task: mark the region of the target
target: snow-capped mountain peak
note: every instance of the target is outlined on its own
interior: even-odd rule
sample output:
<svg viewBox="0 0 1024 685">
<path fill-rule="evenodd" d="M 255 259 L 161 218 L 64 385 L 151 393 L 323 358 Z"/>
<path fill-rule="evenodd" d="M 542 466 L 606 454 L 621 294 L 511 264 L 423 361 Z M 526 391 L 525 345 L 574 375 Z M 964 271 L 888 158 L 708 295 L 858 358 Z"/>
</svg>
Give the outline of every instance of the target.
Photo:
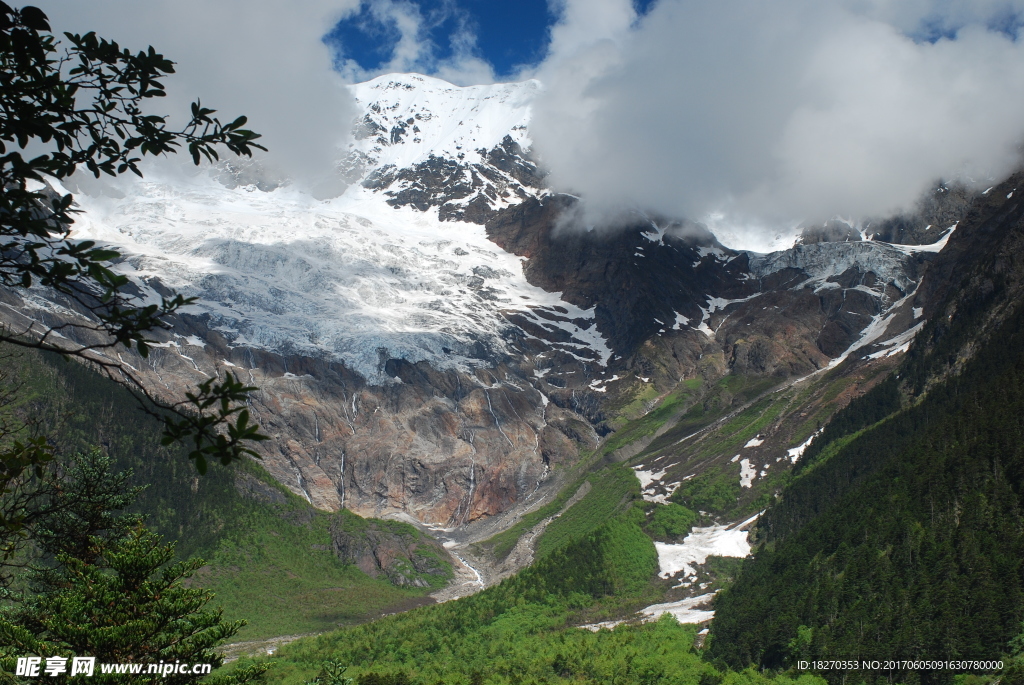
<svg viewBox="0 0 1024 685">
<path fill-rule="evenodd" d="M 362 111 L 354 126 L 354 140 L 341 168 L 346 179 L 383 195 L 392 207 L 408 206 L 420 211 L 435 211 L 442 221 L 467 221 L 482 225 L 495 211 L 541 194 L 543 175 L 530 158 L 527 128 L 530 117 L 530 105 L 540 86 L 537 81 L 461 87 L 434 78 L 413 74 L 394 74 L 349 87 Z"/>
<path fill-rule="evenodd" d="M 540 86 L 538 81 L 459 87 L 438 79 L 417 74 L 391 74 L 348 87 L 364 113 L 356 127 L 352 149 L 364 154 L 375 168 L 390 165 L 402 169 L 427 161 L 431 156 L 462 160 L 468 163 L 486 162 L 486 152 L 501 144 L 506 136 L 524 149 L 530 146 L 527 129 L 530 118 L 530 105 Z"/>
</svg>

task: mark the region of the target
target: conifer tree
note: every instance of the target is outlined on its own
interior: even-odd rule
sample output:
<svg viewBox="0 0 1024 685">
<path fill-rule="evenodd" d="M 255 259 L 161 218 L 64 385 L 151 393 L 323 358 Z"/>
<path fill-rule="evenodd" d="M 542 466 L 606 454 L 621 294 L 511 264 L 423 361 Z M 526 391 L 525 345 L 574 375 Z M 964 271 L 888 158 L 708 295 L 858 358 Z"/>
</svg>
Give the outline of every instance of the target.
<svg viewBox="0 0 1024 685">
<path fill-rule="evenodd" d="M 205 562 L 200 559 L 175 562 L 174 545 L 164 544 L 159 536 L 145 528 L 139 516 L 116 511 L 130 505 L 140 490 L 125 488 L 131 472 L 112 473 L 110 459 L 97 450 L 78 457 L 62 475 L 43 485 L 48 493 L 47 510 L 34 537 L 44 560 L 33 572 L 29 594 L 0 616 L 0 681 L 19 682 L 13 675 L 18 656 L 66 659 L 63 672 L 47 679 L 57 683 L 70 679 L 72 657 L 96 657 L 92 683 L 125 683 L 126 674 L 103 674 L 100 664 L 138 664 L 142 672 L 129 676 L 132 682 L 192 683 L 204 678 L 205 672 L 191 672 L 194 665 L 209 664 L 212 670 L 221 666 L 224 658 L 215 652 L 216 645 L 235 634 L 245 621 L 224 622 L 221 611 L 205 608 L 214 595 L 186 583 Z M 253 680 L 263 672 L 261 667 L 240 669 L 230 676 L 214 676 L 203 681 L 233 685 Z M 178 664 L 188 664 L 188 672 L 181 673 Z"/>
</svg>

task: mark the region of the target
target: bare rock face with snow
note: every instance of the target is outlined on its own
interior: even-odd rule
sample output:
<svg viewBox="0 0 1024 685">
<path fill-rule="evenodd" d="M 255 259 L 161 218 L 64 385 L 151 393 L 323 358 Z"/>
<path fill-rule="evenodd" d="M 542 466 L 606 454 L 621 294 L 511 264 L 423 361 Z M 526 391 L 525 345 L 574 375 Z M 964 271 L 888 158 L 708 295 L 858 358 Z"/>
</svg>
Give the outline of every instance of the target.
<svg viewBox="0 0 1024 685">
<path fill-rule="evenodd" d="M 921 249 L 870 242 L 819 242 L 764 256 L 726 248 L 700 225 L 639 215 L 619 231 L 601 233 L 562 226 L 578 200 L 544 188 L 543 173 L 529 154 L 529 107 L 537 82 L 461 88 L 419 75 L 390 75 L 350 87 L 363 110 L 340 173 L 349 184 L 343 195 L 323 200 L 242 166 L 214 169 L 189 178 L 157 176 L 75 196 L 82 210 L 73 237 L 111 244 L 125 255 L 118 266 L 148 302 L 172 290 L 197 299 L 147 359 L 123 357 L 157 393 L 176 398 L 201 379 L 230 370 L 260 388 L 251 398 L 252 410 L 273 439 L 261 447 L 267 467 L 280 481 L 324 510 L 345 507 L 366 515 L 406 515 L 428 524 L 456 526 L 507 511 L 523 502 L 610 430 L 608 416 L 641 381 L 665 394 L 682 379 L 731 373 L 784 376 L 806 373 L 914 329 L 912 295 L 927 261 L 945 242 Z M 74 315 L 51 294 L 35 291 L 27 297 L 3 293 L 5 319 L 55 322 Z"/>
<path fill-rule="evenodd" d="M 421 211 L 437 208 L 439 219 L 483 224 L 495 210 L 537 195 L 543 176 L 522 149 L 529 143 L 526 133 L 530 101 L 540 85 L 535 81 L 460 88 L 426 76 L 412 74 L 399 77 L 385 76 L 351 88 L 357 102 L 367 110 L 355 128 L 357 142 L 348 158 L 348 164 L 357 170 L 372 169 L 361 182 L 364 187 L 383 193 L 391 207 L 409 206 Z"/>
</svg>

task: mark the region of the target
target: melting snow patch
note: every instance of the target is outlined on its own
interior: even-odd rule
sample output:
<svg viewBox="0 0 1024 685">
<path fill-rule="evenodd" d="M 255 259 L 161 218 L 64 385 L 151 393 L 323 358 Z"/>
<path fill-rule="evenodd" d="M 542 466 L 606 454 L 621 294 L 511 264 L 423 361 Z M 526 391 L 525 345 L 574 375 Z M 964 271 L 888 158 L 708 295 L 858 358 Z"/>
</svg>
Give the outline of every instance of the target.
<svg viewBox="0 0 1024 685">
<path fill-rule="evenodd" d="M 708 557 L 713 556 L 743 558 L 750 554 L 751 547 L 747 539 L 748 535 L 747 531 L 738 529 L 741 525 L 732 528 L 722 525 L 703 528 L 694 528 L 681 544 L 654 542 L 659 558 L 659 576 L 668 579 L 683 571 L 686 577 L 696 577 L 696 566 L 705 563 Z"/>
<path fill-rule="evenodd" d="M 702 316 L 701 323 L 695 328 L 713 340 L 716 332 L 711 330 L 707 323 L 713 313 L 726 307 L 731 304 L 744 302 L 759 296 L 764 293 L 756 293 L 745 298 L 729 299 L 714 297 L 709 298 L 707 309 L 701 308 Z"/>
<path fill-rule="evenodd" d="M 714 611 L 709 609 L 697 608 L 709 604 L 715 593 L 706 594 L 673 602 L 648 606 L 640 611 L 649 618 L 644 620 L 656 620 L 664 614 L 671 614 L 679 623 L 686 624 L 703 623 L 711 620 L 714 616 Z"/>
<path fill-rule="evenodd" d="M 666 473 L 666 469 L 656 473 L 651 471 L 645 471 L 638 467 L 633 469 L 641 485 L 641 489 L 647 489 L 651 484 L 656 482 L 663 478 Z"/>
<path fill-rule="evenodd" d="M 701 258 L 711 255 L 717 259 L 724 261 L 728 255 L 724 251 L 717 247 L 709 247 L 701 246 L 696 249 Z"/>
<path fill-rule="evenodd" d="M 922 318 L 920 317 L 923 316 L 923 308 L 913 308 L 913 313 L 914 319 Z"/>
<path fill-rule="evenodd" d="M 756 470 L 748 459 L 742 459 L 740 462 L 741 469 L 740 478 L 740 485 L 746 488 L 750 488 L 757 473 Z"/>
<path fill-rule="evenodd" d="M 744 446 L 744 448 L 747 448 L 759 446 L 763 444 L 764 440 L 756 436 L 749 440 Z"/>
<path fill-rule="evenodd" d="M 652 222 L 651 226 L 653 230 L 643 232 L 641 235 L 652 242 L 662 244 L 665 231 L 665 229 L 659 227 Z"/>
<path fill-rule="evenodd" d="M 953 232 L 957 229 L 959 221 L 948 228 L 944 233 L 941 239 L 932 244 L 918 245 L 913 245 L 891 244 L 890 247 L 894 248 L 906 254 L 912 254 L 922 252 L 938 253 L 944 248 Z"/>
<path fill-rule="evenodd" d="M 832 360 L 824 369 L 834 368 L 847 359 L 851 353 L 873 343 L 885 333 L 889 325 L 896 316 L 901 306 L 916 294 L 916 288 L 890 307 L 887 314 L 874 316 L 872 320 L 863 330 L 860 338 L 838 357 Z M 920 325 L 903 334 L 918 330 Z"/>
<path fill-rule="evenodd" d="M 681 484 L 681 482 L 675 482 L 677 483 L 665 484 L 663 486 L 665 493 L 653 494 L 653 488 L 642 491 L 642 498 L 646 501 L 659 504 L 666 505 L 670 503 L 668 499 Z M 685 480 L 693 476 L 688 476 Z"/>
<path fill-rule="evenodd" d="M 820 429 L 812 434 L 805 442 L 798 446 L 787 450 L 787 454 L 791 462 L 795 464 L 802 455 L 806 449 L 813 440 L 823 429 Z"/>
<path fill-rule="evenodd" d="M 876 359 L 882 357 L 892 356 L 898 353 L 907 351 L 913 339 L 923 326 L 925 322 L 921 322 L 903 333 L 891 339 L 878 344 L 883 347 L 878 351 L 866 356 L 867 359 Z"/>
<path fill-rule="evenodd" d="M 619 620 L 615 620 L 611 621 L 608 621 L 591 624 L 585 624 L 578 627 L 589 630 L 593 632 L 597 632 L 602 629 L 612 630 L 624 621 Z"/>
<path fill-rule="evenodd" d="M 709 298 L 707 312 L 709 315 L 714 313 L 719 310 L 723 310 L 730 304 L 740 303 L 748 301 L 763 294 L 764 293 L 756 293 L 747 297 L 735 299 L 727 299 L 715 297 Z"/>
<path fill-rule="evenodd" d="M 896 347 L 891 349 L 887 352 L 886 356 L 892 356 L 899 353 L 906 353 L 909 349 L 910 343 L 908 342 Z"/>
<path fill-rule="evenodd" d="M 818 294 L 824 291 L 834 289 L 841 289 L 842 286 L 838 283 L 831 281 L 824 281 L 814 290 L 814 294 Z M 877 294 L 876 292 L 871 294 Z"/>
<path fill-rule="evenodd" d="M 620 377 L 616 374 L 610 378 L 606 379 L 599 379 L 594 381 L 590 383 L 589 387 L 597 392 L 606 392 L 607 388 L 603 386 L 616 380 Z"/>
</svg>

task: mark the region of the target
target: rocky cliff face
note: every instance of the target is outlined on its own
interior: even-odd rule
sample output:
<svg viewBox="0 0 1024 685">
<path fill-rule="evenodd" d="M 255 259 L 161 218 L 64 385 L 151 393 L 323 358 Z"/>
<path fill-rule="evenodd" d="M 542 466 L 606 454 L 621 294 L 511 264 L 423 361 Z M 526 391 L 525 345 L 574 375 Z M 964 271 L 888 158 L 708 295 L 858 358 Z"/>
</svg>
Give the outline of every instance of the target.
<svg viewBox="0 0 1024 685">
<path fill-rule="evenodd" d="M 357 137 L 340 172 L 351 184 L 343 195 L 322 201 L 280 182 L 249 183 L 246 168 L 217 169 L 188 181 L 153 179 L 77 196 L 83 211 L 75 235 L 113 245 L 125 254 L 119 266 L 145 301 L 173 289 L 198 299 L 144 361 L 128 353 L 122 357 L 155 392 L 173 398 L 207 377 L 229 371 L 259 387 L 250 405 L 272 440 L 260 447 L 266 466 L 281 482 L 319 507 L 377 516 L 406 516 L 430 525 L 457 526 L 520 508 L 622 421 L 687 380 L 713 381 L 728 373 L 781 378 L 809 373 L 855 353 L 868 355 L 918 324 L 909 299 L 940 243 L 923 249 L 870 242 L 819 242 L 764 256 L 730 250 L 700 225 L 637 215 L 632 225 L 606 233 L 573 229 L 570 220 L 577 199 L 543 188 L 543 174 L 528 154 L 529 101 L 536 83 L 459 88 L 423 76 L 389 76 L 352 87 L 365 112 L 356 123 Z M 56 323 L 76 315 L 69 303 L 41 290 L 28 297 L 3 293 L 5 320 Z"/>
</svg>

